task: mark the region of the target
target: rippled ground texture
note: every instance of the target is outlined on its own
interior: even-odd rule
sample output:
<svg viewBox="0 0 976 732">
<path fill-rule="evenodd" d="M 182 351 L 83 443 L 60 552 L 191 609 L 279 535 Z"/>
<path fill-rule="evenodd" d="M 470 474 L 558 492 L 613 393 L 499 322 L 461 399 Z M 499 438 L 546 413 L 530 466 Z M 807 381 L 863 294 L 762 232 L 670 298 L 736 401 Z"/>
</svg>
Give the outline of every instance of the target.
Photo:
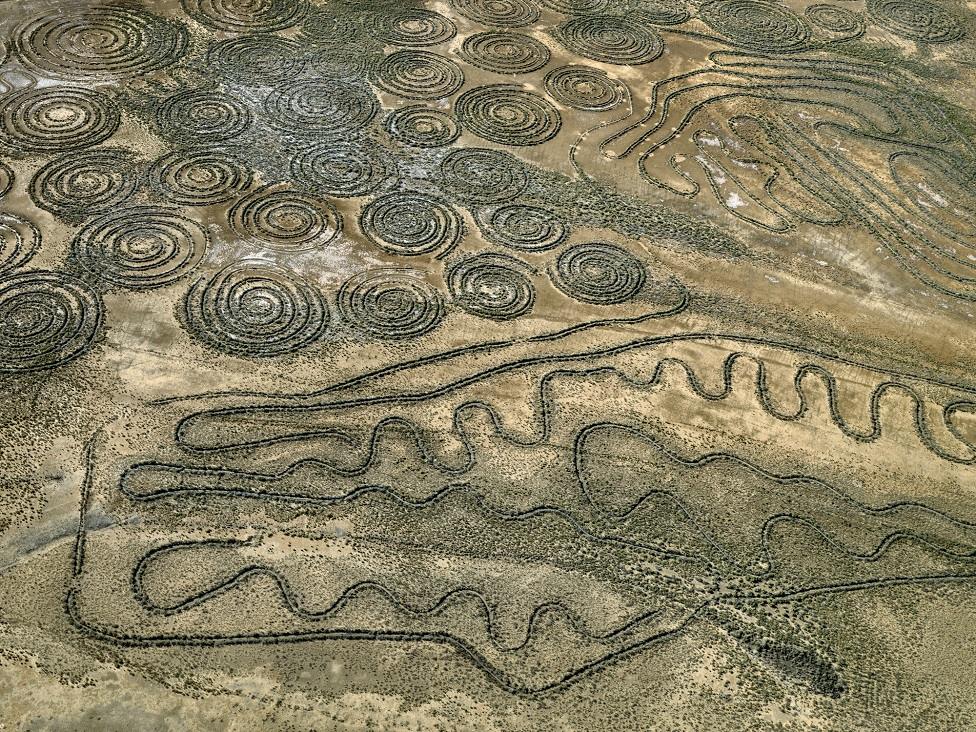
<svg viewBox="0 0 976 732">
<path fill-rule="evenodd" d="M 0 724 L 6 729 L 972 730 L 976 545 L 976 94 L 976 8 L 954 0 L 452 0 L 448 1 L 194 0 L 119 3 L 2 0 L 0 10 Z"/>
</svg>

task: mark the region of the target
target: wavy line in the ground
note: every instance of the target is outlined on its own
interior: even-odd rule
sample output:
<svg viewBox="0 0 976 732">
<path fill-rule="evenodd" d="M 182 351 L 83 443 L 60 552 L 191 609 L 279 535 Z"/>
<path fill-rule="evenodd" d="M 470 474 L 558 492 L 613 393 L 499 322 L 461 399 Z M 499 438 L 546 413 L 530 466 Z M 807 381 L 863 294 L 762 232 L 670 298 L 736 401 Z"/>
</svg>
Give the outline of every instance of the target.
<svg viewBox="0 0 976 732">
<path fill-rule="evenodd" d="M 752 359 L 757 365 L 755 388 L 758 405 L 771 416 L 783 421 L 798 421 L 807 413 L 808 405 L 803 383 L 808 374 L 818 377 L 826 390 L 831 420 L 844 436 L 862 443 L 874 442 L 881 436 L 880 405 L 882 399 L 888 392 L 901 392 L 914 402 L 914 429 L 922 445 L 939 458 L 962 465 L 976 464 L 976 445 L 953 427 L 952 415 L 959 410 L 976 410 L 976 400 L 957 400 L 943 406 L 942 416 L 951 433 L 971 455 L 961 457 L 946 450 L 934 440 L 925 415 L 926 400 L 912 386 L 889 380 L 876 384 L 869 399 L 870 430 L 859 431 L 849 425 L 840 412 L 837 378 L 821 365 L 808 363 L 796 368 L 793 385 L 799 406 L 793 411 L 780 411 L 772 401 L 767 382 L 766 366 L 762 359 L 744 352 L 732 352 L 723 361 L 723 386 L 718 392 L 708 392 L 691 365 L 681 359 L 661 358 L 649 379 L 634 379 L 613 366 L 553 369 L 537 380 L 536 398 L 539 405 L 536 423 L 543 436 L 549 432 L 547 388 L 551 381 L 562 376 L 584 377 L 600 373 L 612 374 L 631 387 L 652 389 L 664 378 L 666 365 L 673 364 L 684 370 L 689 385 L 696 396 L 709 401 L 720 401 L 732 394 L 732 369 L 740 359 Z M 278 437 L 206 446 L 186 438 L 195 422 L 235 415 L 270 413 L 279 414 L 334 410 L 369 404 L 416 403 L 426 401 L 498 375 L 534 366 L 591 360 L 617 355 L 645 347 L 653 348 L 668 343 L 687 341 L 729 340 L 775 347 L 779 345 L 766 339 L 708 333 L 685 333 L 644 338 L 620 345 L 579 353 L 527 357 L 478 372 L 425 392 L 409 392 L 388 396 L 366 397 L 319 404 L 272 404 L 217 408 L 198 412 L 182 418 L 177 424 L 176 440 L 187 449 L 203 452 L 233 451 L 313 436 L 314 431 Z M 972 393 L 976 390 L 895 372 L 886 372 L 892 375 L 908 377 Z M 856 362 L 829 356 L 822 357 L 860 367 Z M 795 351 L 810 353 L 808 349 L 791 348 Z M 864 367 L 884 374 L 881 369 Z"/>
</svg>

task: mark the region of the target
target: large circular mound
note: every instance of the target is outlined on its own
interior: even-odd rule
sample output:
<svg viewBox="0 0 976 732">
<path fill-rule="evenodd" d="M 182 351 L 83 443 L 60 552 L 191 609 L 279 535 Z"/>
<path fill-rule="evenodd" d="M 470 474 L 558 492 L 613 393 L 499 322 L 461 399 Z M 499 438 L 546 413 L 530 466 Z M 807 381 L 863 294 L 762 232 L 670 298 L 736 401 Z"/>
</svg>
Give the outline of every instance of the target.
<svg viewBox="0 0 976 732">
<path fill-rule="evenodd" d="M 432 52 L 420 50 L 402 50 L 393 53 L 383 59 L 378 66 L 375 73 L 377 85 L 386 91 L 404 98 L 432 100 L 448 97 L 455 93 L 464 83 L 464 75 L 460 66 L 453 61 Z"/>
<path fill-rule="evenodd" d="M 455 105 L 455 111 L 464 128 L 487 141 L 510 146 L 530 146 L 544 143 L 557 135 L 562 123 L 558 110 L 548 101 L 535 93 L 527 91 L 516 85 L 499 84 L 475 88 L 461 95 Z"/>
<path fill-rule="evenodd" d="M 342 285 L 337 297 L 338 307 L 343 319 L 354 329 L 366 335 L 386 340 L 398 340 L 415 338 L 430 332 L 438 326 L 444 317 L 444 304 L 441 295 L 423 279 L 422 273 L 407 268 L 376 268 L 353 276 Z"/>
<path fill-rule="evenodd" d="M 589 242 L 575 245 L 565 250 L 557 259 L 555 267 L 550 270 L 550 277 L 558 288 L 571 297 L 583 302 L 600 305 L 607 305 L 621 303 L 631 299 L 643 288 L 646 278 L 645 268 L 639 259 L 621 247 L 603 242 Z"/>
<path fill-rule="evenodd" d="M 475 204 L 496 204 L 511 200 L 519 196 L 528 186 L 528 177 L 525 169 L 517 158 L 506 152 L 482 148 L 467 148 L 452 151 L 441 161 L 440 170 L 442 175 L 440 183 L 445 189 L 462 200 Z"/>
<path fill-rule="evenodd" d="M 283 130 L 300 134 L 313 134 L 338 136 L 364 128 L 377 114 L 379 107 L 377 100 L 369 89 L 356 83 L 334 79 L 323 78 L 297 81 L 277 88 L 265 98 L 264 107 L 269 123 Z"/>
<path fill-rule="evenodd" d="M 177 141 L 196 144 L 220 142 L 232 139 L 241 135 L 250 127 L 252 121 L 251 114 L 247 107 L 229 94 L 207 90 L 187 90 L 166 98 L 155 112 L 155 119 L 159 129 L 166 136 Z"/>
<path fill-rule="evenodd" d="M 364 196 L 374 191 L 397 173 L 395 162 L 388 157 L 379 146 L 353 140 L 343 141 L 329 141 L 313 143 L 300 149 L 293 155 L 290 165 L 291 173 L 296 182 L 309 190 L 338 197 L 357 197 Z"/>
<path fill-rule="evenodd" d="M 448 287 L 455 302 L 464 310 L 479 317 L 496 320 L 510 320 L 529 313 L 533 307 L 536 295 L 525 264 L 512 257 L 498 254 L 485 253 L 468 257 L 453 265 L 447 272 Z"/>
<path fill-rule="evenodd" d="M 706 0 L 699 9 L 699 17 L 711 28 L 727 38 L 734 45 L 751 50 L 775 53 L 793 52 L 807 47 L 810 36 L 810 28 L 801 17 L 785 6 L 768 0 Z"/>
<path fill-rule="evenodd" d="M 592 60 L 615 65 L 640 65 L 648 63 L 660 57 L 664 49 L 664 41 L 655 29 L 642 25 L 625 17 L 602 15 L 584 15 L 571 20 L 556 28 L 555 37 L 572 52 Z"/>
<path fill-rule="evenodd" d="M 75 359 L 90 349 L 98 333 L 103 317 L 103 308 L 100 296 L 85 283 L 66 274 L 49 271 L 31 271 L 12 274 L 0 278 L 0 373 L 29 372 L 54 368 Z"/>
<path fill-rule="evenodd" d="M 958 40 L 963 37 L 964 31 L 958 20 L 942 7 L 928 0 L 868 0 L 868 12 L 871 20 L 883 28 L 897 35 L 910 40 L 927 43 L 944 43 Z"/>
<path fill-rule="evenodd" d="M 184 305 L 185 322 L 192 335 L 217 351 L 247 357 L 274 357 L 294 352 L 310 346 L 324 335 L 330 320 L 328 306 L 318 290 L 284 268 L 261 261 L 245 261 L 232 264 L 208 279 L 199 281 L 187 293 Z"/>
<path fill-rule="evenodd" d="M 548 63 L 551 55 L 547 46 L 533 38 L 523 34 L 511 32 L 490 31 L 475 34 L 465 39 L 462 45 L 461 56 L 469 63 L 491 72 L 508 75 L 530 73 L 542 68 Z"/>
<path fill-rule="evenodd" d="M 14 33 L 14 42 L 19 58 L 27 67 L 44 75 L 59 78 L 79 78 L 120 79 L 164 68 L 180 60 L 186 52 L 188 41 L 186 30 L 182 25 L 158 17 L 138 8 L 94 5 L 88 7 L 60 8 L 57 13 L 47 13 L 19 27 Z"/>
<path fill-rule="evenodd" d="M 94 219 L 77 233 L 72 243 L 72 252 L 77 261 L 94 277 L 108 283 L 135 290 L 155 288 L 169 284 L 186 275 L 200 263 L 210 243 L 210 234 L 198 223 L 185 217 L 175 208 L 156 206 L 134 206 L 115 209 Z"/>
<path fill-rule="evenodd" d="M 286 185 L 272 184 L 260 188 L 239 199 L 227 213 L 231 228 L 240 237 L 276 251 L 295 253 L 322 249 L 337 239 L 342 229 L 342 218 L 337 209 L 328 201 L 318 196 L 298 191 Z"/>
<path fill-rule="evenodd" d="M 38 169 L 29 184 L 28 192 L 36 206 L 66 219 L 79 219 L 108 211 L 124 204 L 136 191 L 139 184 L 139 175 L 134 154 L 128 150 L 120 148 L 105 148 L 71 153 L 57 158 Z"/>
<path fill-rule="evenodd" d="M 120 125 L 120 114 L 114 103 L 104 94 L 84 89 L 59 86 L 36 89 L 27 89 L 7 95 L 0 113 L 0 142 L 16 149 L 34 152 L 70 150 L 93 146 L 111 137 Z"/>
<path fill-rule="evenodd" d="M 309 8 L 303 0 L 181 0 L 186 13 L 205 26 L 218 30 L 241 33 L 264 33 L 276 31 L 291 27 L 303 19 Z"/>
<path fill-rule="evenodd" d="M 457 245 L 463 232 L 462 220 L 457 212 L 445 202 L 426 194 L 407 191 L 399 191 L 384 195 L 365 205 L 360 217 L 360 227 L 368 239 L 387 252 L 408 256 L 425 254 L 440 250 L 442 256 Z"/>
<path fill-rule="evenodd" d="M 584 111 L 609 111 L 618 106 L 626 97 L 626 89 L 621 82 L 611 79 L 604 71 L 581 65 L 567 65 L 555 69 L 547 74 L 544 81 L 545 90 L 553 99 L 567 107 Z"/>
</svg>

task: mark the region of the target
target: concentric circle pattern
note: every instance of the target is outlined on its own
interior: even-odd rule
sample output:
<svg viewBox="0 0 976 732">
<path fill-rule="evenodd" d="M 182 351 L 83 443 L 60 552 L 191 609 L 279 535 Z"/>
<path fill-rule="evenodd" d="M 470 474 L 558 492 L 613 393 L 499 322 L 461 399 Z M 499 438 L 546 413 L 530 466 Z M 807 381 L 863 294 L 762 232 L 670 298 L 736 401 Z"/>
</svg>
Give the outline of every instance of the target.
<svg viewBox="0 0 976 732">
<path fill-rule="evenodd" d="M 344 321 L 354 329 L 362 334 L 385 340 L 399 340 L 416 338 L 433 330 L 441 323 L 445 313 L 443 298 L 438 291 L 425 281 L 422 274 L 414 270 L 403 268 L 378 268 L 363 272 L 348 279 L 340 288 L 337 298 L 338 307 Z"/>
<path fill-rule="evenodd" d="M 569 226 L 562 220 L 549 210 L 536 206 L 517 204 L 510 204 L 499 207 L 486 216 L 479 216 L 478 221 L 482 232 L 486 239 L 492 243 L 522 251 L 535 252 L 551 249 L 564 242 L 569 233 Z"/>
<path fill-rule="evenodd" d="M 191 206 L 207 206 L 231 200 L 251 186 L 254 175 L 241 160 L 240 156 L 229 148 L 204 146 L 186 149 L 175 149 L 165 154 L 152 164 L 148 174 L 150 185 L 169 203 Z"/>
<path fill-rule="evenodd" d="M 93 146 L 111 137 L 120 125 L 120 113 L 111 100 L 102 93 L 79 88 L 59 86 L 18 91 L 6 96 L 0 111 L 0 142 L 15 149 L 34 152 L 61 151 Z"/>
<path fill-rule="evenodd" d="M 41 244 L 41 232 L 32 222 L 27 219 L 8 212 L 0 212 L 0 272 L 5 272 L 22 267 L 36 254 Z"/>
<path fill-rule="evenodd" d="M 486 26 L 511 28 L 522 27 L 535 23 L 539 18 L 539 9 L 527 0 L 451 0 L 452 7 L 459 13 L 469 19 Z"/>
<path fill-rule="evenodd" d="M 450 145 L 460 136 L 461 130 L 456 118 L 445 112 L 419 105 L 413 105 L 396 109 L 386 117 L 385 128 L 392 138 L 406 145 L 422 148 L 434 148 Z"/>
<path fill-rule="evenodd" d="M 814 25 L 830 32 L 848 35 L 861 35 L 865 30 L 865 24 L 861 16 L 846 8 L 829 4 L 816 4 L 805 7 L 804 14 L 807 20 Z"/>
<path fill-rule="evenodd" d="M 602 242 L 592 242 L 574 245 L 560 254 L 549 275 L 556 286 L 570 297 L 586 303 L 605 305 L 621 303 L 634 298 L 643 287 L 646 279 L 646 271 L 640 260 L 620 246 Z"/>
<path fill-rule="evenodd" d="M 377 38 L 389 44 L 403 46 L 428 46 L 440 44 L 450 40 L 457 34 L 457 28 L 450 19 L 436 12 L 420 8 L 405 8 L 397 10 L 389 9 L 375 14 L 370 19 L 371 30 Z"/>
<path fill-rule="evenodd" d="M 364 207 L 360 217 L 360 227 L 368 239 L 381 248 L 391 253 L 407 256 L 425 254 L 440 250 L 441 256 L 458 244 L 463 232 L 462 221 L 458 213 L 445 202 L 422 193 L 402 191 L 387 194 L 372 201 Z"/>
<path fill-rule="evenodd" d="M 543 97 L 515 85 L 500 84 L 478 87 L 462 94 L 456 101 L 455 111 L 463 127 L 483 139 L 500 144 L 520 147 L 542 144 L 558 134 L 562 121 L 558 110 Z"/>
<path fill-rule="evenodd" d="M 199 281 L 191 287 L 185 299 L 184 314 L 186 325 L 192 335 L 216 351 L 239 356 L 258 358 L 281 356 L 306 348 L 322 338 L 331 322 L 328 307 L 319 290 L 288 270 L 265 262 L 245 260 L 225 268 L 208 279 Z"/>
<path fill-rule="evenodd" d="M 376 98 L 368 88 L 357 83 L 334 79 L 321 78 L 296 82 L 277 88 L 269 94 L 264 103 L 264 108 L 270 123 L 278 128 L 296 133 L 333 136 L 355 131 L 364 127 L 376 116 L 379 107 Z"/>
<path fill-rule="evenodd" d="M 181 0 L 186 13 L 201 23 L 213 29 L 241 33 L 256 33 L 276 31 L 291 27 L 301 21 L 308 9 L 304 0 Z"/>
<path fill-rule="evenodd" d="M 798 51 L 807 46 L 811 30 L 803 19 L 784 5 L 768 0 L 706 0 L 699 9 L 699 17 L 711 28 L 727 38 L 735 45 L 751 50 L 777 53 Z"/>
<path fill-rule="evenodd" d="M 188 90 L 166 98 L 156 112 L 155 118 L 161 132 L 165 135 L 189 143 L 211 143 L 229 140 L 242 135 L 251 125 L 251 114 L 247 107 L 229 94 L 206 90 Z"/>
<path fill-rule="evenodd" d="M 409 99 L 440 99 L 453 95 L 464 84 L 464 75 L 460 66 L 453 61 L 432 52 L 420 50 L 401 50 L 393 53 L 385 58 L 378 66 L 375 74 L 378 86 L 388 92 Z"/>
<path fill-rule="evenodd" d="M 0 276 L 0 373 L 30 372 L 48 369 L 62 365 L 77 358 L 90 349 L 98 334 L 102 322 L 103 310 L 101 299 L 87 284 L 71 276 L 51 271 L 31 271 Z"/>
<path fill-rule="evenodd" d="M 548 63 L 551 55 L 549 49 L 544 44 L 529 36 L 520 33 L 497 31 L 491 31 L 474 34 L 465 39 L 462 45 L 461 56 L 467 62 L 486 70 L 501 74 L 524 74 L 539 70 Z"/>
<path fill-rule="evenodd" d="M 135 290 L 155 288 L 169 284 L 191 272 L 201 261 L 210 243 L 210 235 L 197 223 L 181 215 L 179 209 L 153 206 L 135 206 L 115 210 L 94 219 L 77 233 L 72 243 L 72 252 L 77 261 L 94 277 L 107 283 Z"/>
<path fill-rule="evenodd" d="M 30 182 L 28 191 L 35 205 L 58 216 L 69 219 L 78 219 L 107 211 L 122 205 L 136 192 L 139 184 L 139 174 L 134 153 L 123 148 L 104 148 L 72 153 L 58 157 L 40 168 Z"/>
<path fill-rule="evenodd" d="M 207 53 L 207 61 L 224 77 L 246 86 L 275 86 L 291 80 L 301 73 L 305 65 L 301 46 L 295 41 L 272 35 L 251 35 L 221 41 L 211 46 Z"/>
<path fill-rule="evenodd" d="M 601 112 L 615 109 L 626 97 L 626 89 L 621 82 L 610 78 L 604 71 L 581 65 L 569 65 L 555 69 L 547 74 L 544 81 L 546 92 L 559 103 L 567 107 L 584 111 Z"/>
<path fill-rule="evenodd" d="M 927 43 L 942 43 L 955 41 L 964 37 L 964 31 L 959 21 L 944 8 L 929 0 L 868 0 L 868 12 L 871 20 L 884 29 L 909 40 Z"/>
<path fill-rule="evenodd" d="M 396 176 L 396 165 L 378 146 L 356 141 L 327 141 L 313 144 L 296 151 L 292 157 L 290 167 L 292 176 L 296 182 L 314 192 L 340 197 L 357 197 L 364 196 L 376 190 L 388 180 Z"/>
<path fill-rule="evenodd" d="M 454 300 L 462 309 L 476 316 L 497 320 L 509 320 L 530 313 L 535 302 L 535 291 L 525 265 L 514 257 L 487 253 L 472 256 L 462 260 L 451 267 L 447 274 L 448 287 Z"/>
<path fill-rule="evenodd" d="M 639 22 L 665 26 L 679 25 L 691 19 L 691 14 L 683 0 L 650 0 L 640 4 L 636 10 L 635 17 Z"/>
<path fill-rule="evenodd" d="M 585 58 L 605 63 L 619 65 L 641 65 L 656 60 L 664 51 L 664 42 L 658 32 L 625 17 L 600 15 L 588 15 L 575 18 L 558 27 L 554 36 L 571 51 Z"/>
<path fill-rule="evenodd" d="M 334 206 L 323 198 L 296 190 L 284 185 L 270 185 L 261 188 L 238 200 L 229 211 L 229 222 L 233 231 L 241 237 L 277 251 L 294 253 L 321 249 L 336 240 L 342 229 L 342 218 Z"/>
<path fill-rule="evenodd" d="M 509 201 L 519 196 L 528 186 L 528 177 L 524 167 L 513 155 L 502 151 L 480 148 L 466 148 L 453 151 L 444 158 L 440 167 L 442 175 L 440 183 L 455 196 L 473 204 L 495 204 Z"/>
<path fill-rule="evenodd" d="M 87 7 L 65 7 L 54 13 L 45 14 L 15 29 L 14 40 L 18 56 L 25 66 L 44 75 L 59 78 L 83 78 L 120 79 L 168 67 L 182 58 L 187 48 L 188 36 L 182 24 L 165 20 L 137 7 L 92 5 Z"/>
</svg>

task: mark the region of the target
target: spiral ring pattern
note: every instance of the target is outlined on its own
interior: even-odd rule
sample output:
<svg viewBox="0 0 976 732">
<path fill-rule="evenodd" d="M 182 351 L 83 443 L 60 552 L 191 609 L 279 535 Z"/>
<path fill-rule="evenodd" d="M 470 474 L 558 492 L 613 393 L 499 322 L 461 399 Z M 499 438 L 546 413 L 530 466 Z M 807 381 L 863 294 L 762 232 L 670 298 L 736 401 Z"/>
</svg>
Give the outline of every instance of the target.
<svg viewBox="0 0 976 732">
<path fill-rule="evenodd" d="M 139 8 L 94 5 L 87 7 L 61 9 L 57 14 L 45 14 L 19 27 L 13 36 L 18 56 L 27 67 L 44 75 L 59 78 L 86 78 L 119 79 L 149 72 L 170 66 L 185 54 L 188 42 L 187 30 L 181 25 L 155 16 Z"/>
<path fill-rule="evenodd" d="M 469 148 L 452 151 L 441 161 L 442 185 L 457 197 L 475 204 L 492 204 L 505 202 L 517 197 L 525 190 L 528 184 L 528 177 L 524 167 L 513 155 L 502 151 L 480 148 Z"/>
<path fill-rule="evenodd" d="M 35 152 L 54 150 L 60 151 L 96 145 L 114 134 L 120 123 L 119 111 L 108 97 L 100 93 L 83 89 L 59 86 L 36 89 L 27 89 L 11 94 L 5 99 L 0 120 L 0 141 L 15 148 Z"/>
<path fill-rule="evenodd" d="M 487 26 L 504 27 L 508 28 L 523 27 L 534 23 L 540 18 L 538 9 L 525 0 L 451 0 L 452 7 L 464 17 Z"/>
<path fill-rule="evenodd" d="M 615 65 L 642 65 L 655 60 L 663 53 L 664 43 L 659 33 L 652 28 L 642 26 L 626 17 L 593 15 L 575 18 L 558 27 L 555 37 L 570 50 L 588 59 Z"/>
<path fill-rule="evenodd" d="M 229 94 L 202 90 L 190 90 L 171 96 L 164 100 L 156 114 L 157 124 L 163 133 L 175 138 L 197 143 L 211 143 L 229 140 L 242 135 L 251 125 L 251 113 L 246 107 Z"/>
<path fill-rule="evenodd" d="M 500 84 L 478 87 L 462 94 L 456 101 L 455 112 L 464 127 L 477 136 L 489 141 L 510 146 L 530 146 L 544 143 L 558 134 L 562 121 L 558 110 L 544 98 L 517 86 Z"/>
<path fill-rule="evenodd" d="M 170 203 L 192 206 L 207 206 L 231 200 L 252 185 L 254 173 L 244 165 L 236 154 L 223 147 L 198 147 L 184 150 L 174 150 L 164 155 L 154 162 L 149 171 L 149 183 Z"/>
<path fill-rule="evenodd" d="M 98 294 L 83 282 L 65 274 L 48 271 L 31 271 L 9 274 L 0 279 L 0 373 L 29 372 L 54 368 L 73 360 L 90 349 L 99 331 L 103 315 L 103 306 Z"/>
<path fill-rule="evenodd" d="M 296 182 L 312 191 L 339 197 L 359 197 L 371 193 L 396 174 L 396 165 L 379 147 L 355 141 L 318 142 L 302 149 L 293 156 L 290 164 L 292 176 Z"/>
<path fill-rule="evenodd" d="M 72 252 L 79 263 L 95 277 L 112 284 L 135 290 L 155 288 L 166 285 L 186 275 L 200 263 L 210 243 L 210 235 L 199 224 L 180 215 L 178 209 L 152 206 L 135 206 L 115 210 L 97 217 L 77 233 L 72 243 Z"/>
<path fill-rule="evenodd" d="M 688 10 L 684 0 L 654 0 L 653 4 L 642 4 L 636 14 L 640 21 L 656 25 L 667 26 L 679 25 L 691 19 L 691 14 Z"/>
<path fill-rule="evenodd" d="M 295 352 L 313 344 L 325 334 L 330 321 L 328 306 L 319 291 L 290 271 L 269 263 L 247 260 L 227 266 L 208 280 L 197 281 L 188 291 L 184 304 L 185 323 L 191 334 L 214 350 L 233 355 L 257 358 L 275 357 Z"/>
<path fill-rule="evenodd" d="M 415 338 L 431 331 L 439 325 L 444 316 L 444 302 L 439 292 L 426 282 L 420 272 L 404 268 L 376 268 L 353 276 L 342 285 L 337 296 L 338 308 L 344 320 L 352 327 L 361 333 L 385 340 L 397 340 Z"/>
<path fill-rule="evenodd" d="M 567 295 L 582 302 L 601 305 L 617 304 L 631 299 L 643 288 L 646 278 L 646 271 L 640 260 L 623 248 L 604 242 L 593 242 L 575 245 L 565 250 L 557 259 L 555 266 L 549 273 L 554 284 Z"/>
<path fill-rule="evenodd" d="M 369 240 L 386 251 L 396 254 L 410 256 L 424 254 L 439 250 L 448 251 L 458 243 L 463 233 L 462 221 L 458 213 L 443 201 L 421 193 L 402 191 L 387 194 L 373 200 L 364 207 L 360 217 L 360 227 Z"/>
<path fill-rule="evenodd" d="M 37 207 L 67 219 L 77 219 L 113 209 L 125 203 L 137 191 L 138 179 L 134 157 L 131 151 L 119 148 L 107 148 L 68 154 L 55 159 L 40 168 L 30 182 L 28 191 L 32 200 Z"/>
<path fill-rule="evenodd" d="M 928 0 L 869 0 L 867 7 L 870 18 L 882 28 L 906 39 L 928 43 L 940 43 L 956 41 L 963 37 L 964 31 L 958 20 L 940 6 Z"/>
<path fill-rule="evenodd" d="M 243 237 L 278 251 L 294 253 L 321 249 L 335 241 L 342 231 L 342 218 L 337 209 L 325 199 L 298 191 L 287 186 L 271 184 L 258 189 L 237 201 L 227 214 L 232 231 Z"/>
<path fill-rule="evenodd" d="M 265 100 L 264 108 L 270 122 L 281 129 L 297 133 L 316 133 L 324 135 L 336 135 L 364 128 L 378 113 L 378 103 L 371 91 L 355 83 L 332 79 L 316 79 L 295 82 L 274 90 Z"/>
<path fill-rule="evenodd" d="M 454 300 L 464 310 L 479 317 L 497 320 L 510 320 L 529 313 L 533 308 L 536 295 L 531 280 L 527 274 L 525 265 L 515 258 L 503 255 L 485 253 L 466 258 L 451 267 L 447 275 L 448 287 Z"/>
<path fill-rule="evenodd" d="M 755 51 L 778 53 L 797 51 L 807 46 L 810 35 L 810 28 L 804 20 L 786 6 L 766 0 L 706 0 L 699 9 L 699 17 L 711 28 L 729 39 L 734 45 Z"/>
<path fill-rule="evenodd" d="M 180 0 L 187 14 L 208 27 L 219 30 L 242 33 L 257 33 L 278 31 L 295 25 L 304 17 L 308 9 L 304 0 Z"/>
<path fill-rule="evenodd" d="M 458 122 L 452 115 L 420 105 L 412 105 L 395 110 L 388 115 L 385 121 L 385 127 L 389 135 L 394 139 L 409 146 L 423 148 L 433 148 L 446 146 L 457 140 L 461 132 Z"/>
<path fill-rule="evenodd" d="M 41 232 L 31 221 L 13 214 L 0 212 L 0 272 L 16 269 L 23 266 L 35 255 L 41 244 Z"/>
<path fill-rule="evenodd" d="M 371 19 L 371 29 L 377 38 L 389 44 L 403 46 L 427 46 L 440 44 L 453 38 L 457 32 L 456 26 L 450 19 L 436 12 L 420 8 L 406 8 L 396 11 L 390 10 L 374 15 Z"/>
<path fill-rule="evenodd" d="M 376 69 L 376 77 L 378 86 L 391 93 L 409 99 L 424 99 L 428 100 L 445 98 L 455 93 L 464 84 L 464 75 L 460 66 L 447 58 L 428 51 L 416 50 L 403 50 L 392 53 L 383 60 Z"/>
<path fill-rule="evenodd" d="M 547 74 L 544 80 L 545 89 L 550 96 L 564 106 L 582 111 L 601 112 L 614 109 L 625 99 L 626 91 L 622 83 L 609 77 L 604 71 L 581 65 L 567 65 L 553 70 Z"/>
<path fill-rule="evenodd" d="M 865 24 L 859 15 L 845 8 L 828 4 L 816 4 L 805 7 L 804 14 L 808 21 L 825 30 L 846 35 L 863 34 L 865 30 Z"/>
<path fill-rule="evenodd" d="M 217 69 L 222 76 L 247 86 L 275 86 L 290 80 L 300 74 L 305 64 L 299 44 L 291 40 L 271 35 L 251 35 L 221 41 L 211 46 L 207 53 L 207 62 Z"/>
<path fill-rule="evenodd" d="M 521 251 L 536 252 L 551 249 L 563 243 L 569 234 L 569 226 L 549 210 L 535 206 L 516 204 L 510 204 L 495 209 L 485 221 L 479 216 L 479 225 L 484 236 L 490 242 Z"/>
<path fill-rule="evenodd" d="M 533 72 L 545 66 L 550 60 L 550 51 L 544 44 L 524 34 L 499 31 L 490 31 L 475 34 L 465 39 L 462 45 L 461 55 L 468 62 L 483 69 L 500 74 L 524 74 Z"/>
</svg>

